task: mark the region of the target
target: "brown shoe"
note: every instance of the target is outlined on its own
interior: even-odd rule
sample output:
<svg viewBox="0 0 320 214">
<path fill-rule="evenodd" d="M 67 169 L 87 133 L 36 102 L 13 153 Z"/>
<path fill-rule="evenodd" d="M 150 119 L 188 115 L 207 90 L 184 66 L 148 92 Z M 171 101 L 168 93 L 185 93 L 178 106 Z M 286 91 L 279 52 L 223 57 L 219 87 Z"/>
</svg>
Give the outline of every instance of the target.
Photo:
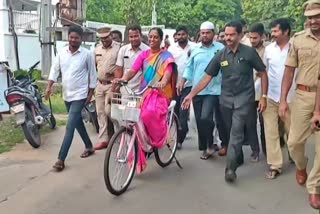
<svg viewBox="0 0 320 214">
<path fill-rule="evenodd" d="M 305 184 L 307 180 L 307 174 L 306 169 L 302 170 L 296 170 L 296 180 L 298 184 L 302 186 L 305 185 Z"/>
<path fill-rule="evenodd" d="M 103 142 L 101 143 L 97 143 L 99 144 L 95 145 L 94 149 L 97 150 L 101 150 L 107 148 L 108 144 L 108 142 Z"/>
<path fill-rule="evenodd" d="M 318 194 L 309 194 L 309 203 L 312 208 L 316 209 L 320 209 L 320 195 Z"/>
<path fill-rule="evenodd" d="M 221 156 L 226 156 L 227 154 L 227 148 L 225 147 L 223 147 L 219 150 L 218 155 Z"/>
</svg>

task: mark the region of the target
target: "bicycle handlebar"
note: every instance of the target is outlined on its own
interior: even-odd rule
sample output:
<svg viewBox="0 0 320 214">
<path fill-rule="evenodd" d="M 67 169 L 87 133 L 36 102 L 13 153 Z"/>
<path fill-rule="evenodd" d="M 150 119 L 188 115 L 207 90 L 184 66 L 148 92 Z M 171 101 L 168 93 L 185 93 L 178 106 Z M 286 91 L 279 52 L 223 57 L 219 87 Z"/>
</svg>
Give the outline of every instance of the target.
<svg viewBox="0 0 320 214">
<path fill-rule="evenodd" d="M 120 86 L 125 88 L 125 89 L 130 95 L 139 96 L 143 94 L 146 90 L 151 89 L 159 89 L 159 87 L 155 86 L 148 85 L 142 90 L 138 92 L 134 92 L 128 85 L 128 81 L 125 81 L 121 80 L 119 81 L 111 81 L 111 83 L 115 84 L 119 84 Z"/>
</svg>

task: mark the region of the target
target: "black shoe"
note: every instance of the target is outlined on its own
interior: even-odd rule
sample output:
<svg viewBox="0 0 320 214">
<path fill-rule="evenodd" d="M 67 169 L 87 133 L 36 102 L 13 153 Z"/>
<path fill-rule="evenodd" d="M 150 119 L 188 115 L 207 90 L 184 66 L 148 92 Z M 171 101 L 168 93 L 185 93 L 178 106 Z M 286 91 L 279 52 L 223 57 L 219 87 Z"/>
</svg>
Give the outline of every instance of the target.
<svg viewBox="0 0 320 214">
<path fill-rule="evenodd" d="M 182 143 L 177 143 L 177 150 L 181 150 L 182 148 Z"/>
<path fill-rule="evenodd" d="M 227 183 L 231 183 L 235 182 L 236 178 L 237 180 L 237 176 L 235 172 L 236 171 L 234 171 L 230 169 L 226 169 L 225 174 L 225 180 Z"/>
</svg>

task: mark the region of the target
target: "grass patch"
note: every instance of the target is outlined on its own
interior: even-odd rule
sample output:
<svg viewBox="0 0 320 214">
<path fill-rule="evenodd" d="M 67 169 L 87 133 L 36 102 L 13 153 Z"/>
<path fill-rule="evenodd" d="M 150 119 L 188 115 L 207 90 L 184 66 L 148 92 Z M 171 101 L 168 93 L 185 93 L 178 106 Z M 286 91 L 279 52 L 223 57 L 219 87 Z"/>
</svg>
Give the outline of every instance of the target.
<svg viewBox="0 0 320 214">
<path fill-rule="evenodd" d="M 18 143 L 19 143 L 23 142 L 24 138 L 24 135 L 21 127 L 16 128 L 15 126 L 15 122 L 13 118 L 0 122 L 0 154 L 8 151 L 14 146 Z"/>
<path fill-rule="evenodd" d="M 53 114 L 65 114 L 67 113 L 64 101 L 61 95 L 62 94 L 53 94 L 50 99 L 51 99 L 52 108 Z M 45 104 L 49 106 L 49 101 L 44 101 Z"/>
<path fill-rule="evenodd" d="M 55 84 L 54 83 L 53 90 L 53 94 L 50 99 L 51 99 L 51 102 L 54 115 L 55 114 L 65 114 L 67 113 L 64 101 L 62 97 L 62 89 L 61 85 Z M 47 82 L 45 81 L 38 81 L 37 83 L 40 93 L 44 95 L 47 86 Z M 49 106 L 49 102 L 44 100 L 44 103 Z"/>
<path fill-rule="evenodd" d="M 10 151 L 11 148 L 17 144 L 23 142 L 25 138 L 23 131 L 21 127 L 21 126 L 16 127 L 16 122 L 13 116 L 9 118 L 0 122 L 0 154 L 4 152 Z M 41 134 L 46 134 L 51 132 L 53 130 L 46 125 L 39 130 L 41 130 Z M 67 121 L 63 120 L 57 120 L 57 126 L 65 126 Z"/>
</svg>

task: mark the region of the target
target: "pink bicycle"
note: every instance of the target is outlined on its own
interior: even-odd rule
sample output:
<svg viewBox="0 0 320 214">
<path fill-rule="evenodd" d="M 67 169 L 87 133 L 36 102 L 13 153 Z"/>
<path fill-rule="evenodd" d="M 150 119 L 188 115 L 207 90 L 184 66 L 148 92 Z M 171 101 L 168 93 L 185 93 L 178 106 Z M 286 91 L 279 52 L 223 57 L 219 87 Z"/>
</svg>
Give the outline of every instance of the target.
<svg viewBox="0 0 320 214">
<path fill-rule="evenodd" d="M 140 110 L 142 95 L 150 86 L 137 93 L 134 92 L 128 87 L 126 82 L 121 82 L 120 85 L 125 88 L 129 95 L 114 93 L 111 102 L 111 118 L 119 122 L 120 126 L 110 141 L 106 152 L 104 164 L 104 178 L 106 186 L 110 193 L 118 196 L 125 192 L 129 186 L 134 176 L 136 169 L 139 155 L 138 148 L 139 144 L 144 152 L 149 153 L 154 152 L 156 161 L 161 167 L 165 167 L 171 164 L 172 160 L 175 159 L 178 166 L 182 169 L 182 168 L 178 160 L 176 159 L 175 154 L 177 147 L 177 133 L 179 126 L 178 118 L 174 113 L 174 109 L 176 102 L 172 100 L 168 108 L 167 121 L 169 130 L 168 131 L 167 140 L 162 148 L 155 148 L 151 146 L 149 138 L 140 119 Z"/>
</svg>

